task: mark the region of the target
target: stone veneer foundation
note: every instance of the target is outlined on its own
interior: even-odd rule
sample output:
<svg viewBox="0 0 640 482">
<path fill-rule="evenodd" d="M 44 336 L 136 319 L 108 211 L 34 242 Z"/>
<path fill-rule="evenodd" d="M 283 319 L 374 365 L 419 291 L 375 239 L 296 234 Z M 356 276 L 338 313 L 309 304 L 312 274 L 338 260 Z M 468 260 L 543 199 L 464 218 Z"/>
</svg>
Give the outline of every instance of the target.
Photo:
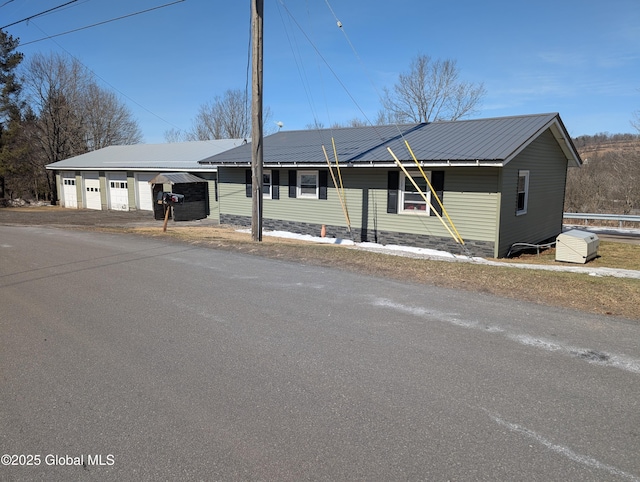
<svg viewBox="0 0 640 482">
<path fill-rule="evenodd" d="M 409 233 L 370 230 L 364 231 L 352 228 L 352 235 L 355 242 L 371 242 L 386 245 L 398 245 L 432 249 L 449 252 L 453 254 L 465 254 L 460 245 L 450 238 Z M 289 232 L 297 234 L 320 236 L 321 225 L 294 221 L 263 219 L 263 229 Z M 487 257 L 492 258 L 494 254 L 494 242 L 465 240 L 465 246 L 473 256 Z M 251 226 L 251 217 L 221 214 L 220 223 L 242 226 Z M 326 225 L 326 237 L 349 239 L 349 233 L 346 227 Z"/>
</svg>

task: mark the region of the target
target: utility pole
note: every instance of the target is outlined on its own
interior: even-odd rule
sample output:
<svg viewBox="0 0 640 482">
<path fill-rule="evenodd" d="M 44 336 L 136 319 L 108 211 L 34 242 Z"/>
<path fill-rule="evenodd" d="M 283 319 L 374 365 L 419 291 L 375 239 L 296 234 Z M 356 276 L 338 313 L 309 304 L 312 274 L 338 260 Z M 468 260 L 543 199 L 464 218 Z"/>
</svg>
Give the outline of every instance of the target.
<svg viewBox="0 0 640 482">
<path fill-rule="evenodd" d="M 262 89 L 263 85 L 263 0 L 252 0 L 252 137 L 251 141 L 252 149 L 252 241 L 262 241 L 263 169 L 263 93 Z"/>
</svg>

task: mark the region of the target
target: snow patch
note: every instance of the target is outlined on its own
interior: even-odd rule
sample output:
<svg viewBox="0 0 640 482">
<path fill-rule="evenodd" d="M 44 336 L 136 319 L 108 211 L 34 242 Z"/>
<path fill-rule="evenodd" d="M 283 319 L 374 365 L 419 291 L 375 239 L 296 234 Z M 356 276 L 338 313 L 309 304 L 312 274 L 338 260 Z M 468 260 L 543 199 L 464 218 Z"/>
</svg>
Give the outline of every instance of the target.
<svg viewBox="0 0 640 482">
<path fill-rule="evenodd" d="M 515 263 L 510 263 L 506 261 L 496 261 L 478 257 L 472 257 L 461 255 L 456 255 L 449 252 L 432 249 L 397 245 L 385 245 L 369 242 L 356 243 L 352 240 L 299 234 L 283 231 L 263 231 L 263 235 L 288 239 L 296 239 L 309 242 L 350 246 L 355 248 L 373 252 L 378 252 L 386 254 L 444 261 L 467 262 L 487 265 L 520 269 L 525 269 L 569 272 L 580 273 L 596 277 L 607 276 L 623 278 L 631 278 L 640 279 L 640 271 L 611 268 L 597 268 L 582 266 L 570 266 L 565 264 L 551 265 L 546 265 Z M 636 233 L 640 234 L 640 230 L 617 230 L 624 233 Z M 251 229 L 239 229 L 238 232 L 251 233 Z"/>
</svg>

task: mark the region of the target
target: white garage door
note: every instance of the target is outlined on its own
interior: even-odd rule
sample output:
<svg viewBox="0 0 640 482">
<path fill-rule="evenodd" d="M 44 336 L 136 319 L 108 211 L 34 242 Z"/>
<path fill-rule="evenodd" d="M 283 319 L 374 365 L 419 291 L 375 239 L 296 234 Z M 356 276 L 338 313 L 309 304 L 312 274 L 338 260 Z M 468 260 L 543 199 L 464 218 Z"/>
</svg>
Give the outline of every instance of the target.
<svg viewBox="0 0 640 482">
<path fill-rule="evenodd" d="M 136 196 L 138 207 L 138 209 L 148 211 L 153 211 L 152 186 L 147 182 L 157 175 L 156 174 L 140 173 L 136 175 Z"/>
<path fill-rule="evenodd" d="M 71 172 L 64 172 L 61 174 L 62 188 L 63 192 L 61 197 L 66 208 L 77 208 L 77 200 L 76 179 L 75 174 Z"/>
<path fill-rule="evenodd" d="M 110 209 L 126 211 L 129 209 L 128 198 L 128 185 L 126 173 L 110 173 L 108 177 L 109 181 L 108 183 L 109 197 L 108 195 Z"/>
<path fill-rule="evenodd" d="M 100 183 L 98 173 L 84 173 L 84 185 L 85 207 L 89 209 L 101 210 L 102 206 L 100 192 Z"/>
</svg>

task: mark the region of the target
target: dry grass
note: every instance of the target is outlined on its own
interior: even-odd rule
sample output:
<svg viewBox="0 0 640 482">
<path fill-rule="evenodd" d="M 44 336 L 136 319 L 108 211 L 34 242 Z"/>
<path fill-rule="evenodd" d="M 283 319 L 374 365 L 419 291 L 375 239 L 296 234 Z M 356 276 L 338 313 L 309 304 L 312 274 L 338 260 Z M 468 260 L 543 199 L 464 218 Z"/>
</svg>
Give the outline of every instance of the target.
<svg viewBox="0 0 640 482">
<path fill-rule="evenodd" d="M 640 245 L 601 241 L 598 250 L 598 257 L 589 262 L 587 266 L 594 267 L 606 267 L 619 269 L 640 270 Z M 552 248 L 541 252 L 540 254 L 522 254 L 508 262 L 534 264 L 545 264 L 552 265 L 557 264 L 555 261 L 556 248 Z"/>
<path fill-rule="evenodd" d="M 434 261 L 374 253 L 342 246 L 310 243 L 297 240 L 266 238 L 260 243 L 253 242 L 249 234 L 237 232 L 233 227 L 172 227 L 164 234 L 161 228 L 104 228 L 110 231 L 128 232 L 148 236 L 166 237 L 201 246 L 240 252 L 272 258 L 336 268 L 376 276 L 478 292 L 579 310 L 604 315 L 613 315 L 640 321 L 640 280 L 605 277 L 595 277 L 585 274 L 519 269 L 481 265 L 463 262 Z M 632 269 L 640 269 L 640 246 L 609 242 L 602 242 L 599 249 L 600 257 L 588 265 Z M 524 263 L 558 264 L 554 261 L 555 251 L 549 250 L 539 255 L 523 255 L 509 263 Z"/>
</svg>

